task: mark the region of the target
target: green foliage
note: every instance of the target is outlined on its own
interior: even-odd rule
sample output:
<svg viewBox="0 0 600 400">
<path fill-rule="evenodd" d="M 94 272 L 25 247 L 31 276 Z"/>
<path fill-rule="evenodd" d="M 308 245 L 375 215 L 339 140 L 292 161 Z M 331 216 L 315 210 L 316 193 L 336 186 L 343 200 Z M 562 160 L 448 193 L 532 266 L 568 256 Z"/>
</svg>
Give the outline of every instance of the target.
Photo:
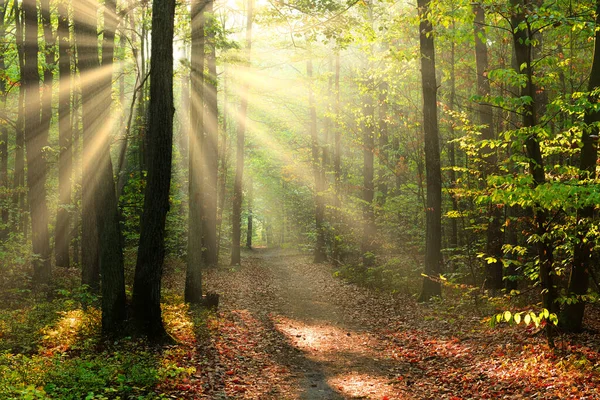
<svg viewBox="0 0 600 400">
<path fill-rule="evenodd" d="M 554 313 L 550 313 L 547 309 L 543 309 L 537 314 L 533 311 L 529 311 L 512 313 L 508 310 L 494 315 L 490 318 L 490 325 L 493 329 L 498 324 L 504 322 L 519 325 L 522 321 L 525 326 L 533 325 L 537 328 L 543 323 L 551 323 L 557 326 L 558 322 L 558 316 Z"/>
</svg>

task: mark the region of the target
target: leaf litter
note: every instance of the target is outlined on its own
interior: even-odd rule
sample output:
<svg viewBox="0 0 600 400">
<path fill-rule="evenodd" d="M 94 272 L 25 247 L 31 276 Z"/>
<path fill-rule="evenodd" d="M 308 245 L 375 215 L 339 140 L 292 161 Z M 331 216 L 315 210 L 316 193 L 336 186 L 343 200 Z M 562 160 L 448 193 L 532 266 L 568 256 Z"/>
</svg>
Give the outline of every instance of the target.
<svg viewBox="0 0 600 400">
<path fill-rule="evenodd" d="M 175 319 L 177 323 L 169 328 L 180 344 L 165 355 L 186 372 L 162 383 L 157 391 L 171 398 L 194 399 L 466 399 L 600 399 L 600 374 L 599 340 L 593 334 L 587 333 L 561 338 L 558 349 L 551 351 L 540 336 L 533 336 L 523 327 L 503 326 L 492 329 L 477 318 L 447 318 L 433 306 L 417 304 L 411 296 L 374 291 L 354 285 L 333 277 L 331 265 L 310 263 L 308 256 L 287 251 L 258 249 L 244 259 L 241 267 L 209 270 L 205 277 L 206 290 L 220 293 L 219 312 L 198 318 L 197 324 Z M 200 312 L 190 310 L 191 319 Z"/>
</svg>

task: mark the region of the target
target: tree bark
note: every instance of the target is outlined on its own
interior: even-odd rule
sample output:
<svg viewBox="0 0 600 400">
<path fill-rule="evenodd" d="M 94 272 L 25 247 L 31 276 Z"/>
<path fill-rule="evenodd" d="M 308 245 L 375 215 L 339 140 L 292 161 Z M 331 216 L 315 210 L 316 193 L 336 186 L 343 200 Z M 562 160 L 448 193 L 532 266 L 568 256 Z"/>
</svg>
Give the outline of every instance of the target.
<svg viewBox="0 0 600 400">
<path fill-rule="evenodd" d="M 429 14 L 430 0 L 417 0 L 420 19 L 420 35 L 421 71 L 423 98 L 424 135 L 427 190 L 426 201 L 426 240 L 425 275 L 419 301 L 426 301 L 435 296 L 441 296 L 441 285 L 437 279 L 441 270 L 441 173 L 437 111 L 437 89 L 435 63 L 434 36 Z"/>
<path fill-rule="evenodd" d="M 55 258 L 57 266 L 67 268 L 70 264 L 69 250 L 71 229 L 70 228 L 70 216 L 69 207 L 71 203 L 72 151 L 72 139 L 70 101 L 71 91 L 71 73 L 70 40 L 68 10 L 68 4 L 65 0 L 61 0 L 58 5 L 58 25 L 59 57 L 58 61 L 59 67 L 59 90 L 58 113 L 59 137 L 59 160 L 58 167 L 59 205 L 57 213 L 57 219 L 55 237 Z"/>
<path fill-rule="evenodd" d="M 141 224 L 141 233 L 135 273 L 133 293 L 133 312 L 137 327 L 151 339 L 164 340 L 167 336 L 162 321 L 160 303 L 162 271 L 165 252 L 164 243 L 166 216 L 169 209 L 169 195 L 171 176 L 174 107 L 173 98 L 173 47 L 175 0 L 153 0 L 152 31 L 157 34 L 152 35 L 152 46 L 151 63 L 148 144 L 149 148 L 149 165 L 144 202 L 144 209 Z"/>
<path fill-rule="evenodd" d="M 231 265 L 236 265 L 241 263 L 241 234 L 243 191 L 244 160 L 246 124 L 248 101 L 248 95 L 249 83 L 247 79 L 243 83 L 241 91 L 241 100 L 238 118 L 236 137 L 236 172 L 235 176 L 232 206 L 232 240 Z M 246 49 L 247 55 L 246 66 L 248 72 L 251 64 L 252 27 L 253 17 L 253 0 L 248 0 L 248 5 L 246 27 Z"/>
<path fill-rule="evenodd" d="M 25 107 L 26 111 L 24 120 L 25 142 L 27 162 L 27 171 L 28 199 L 31 219 L 33 251 L 36 257 L 33 263 L 34 269 L 33 279 L 36 284 L 47 284 L 51 276 L 51 256 L 49 240 L 48 219 L 48 209 L 46 199 L 46 187 L 47 167 L 44 149 L 48 144 L 48 129 L 42 125 L 41 114 L 40 81 L 37 56 L 40 50 L 37 37 L 38 27 L 38 16 L 35 0 L 24 0 L 22 4 L 24 15 L 24 69 L 22 73 L 22 79 L 25 90 Z"/>
</svg>

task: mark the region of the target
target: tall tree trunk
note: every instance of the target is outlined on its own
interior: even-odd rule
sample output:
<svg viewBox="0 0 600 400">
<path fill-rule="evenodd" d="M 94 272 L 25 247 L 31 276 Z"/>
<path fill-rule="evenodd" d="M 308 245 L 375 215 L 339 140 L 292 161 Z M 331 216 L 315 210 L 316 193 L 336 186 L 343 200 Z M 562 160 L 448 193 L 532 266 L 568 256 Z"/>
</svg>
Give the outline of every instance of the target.
<svg viewBox="0 0 600 400">
<path fill-rule="evenodd" d="M 423 100 L 423 117 L 427 190 L 426 203 L 426 242 L 425 275 L 419 301 L 426 301 L 435 296 L 441 296 L 441 284 L 436 280 L 441 270 L 441 171 L 436 97 L 437 97 L 437 90 L 435 64 L 434 38 L 432 24 L 429 18 L 430 0 L 417 0 L 420 19 L 420 36 L 421 69 Z"/>
<path fill-rule="evenodd" d="M 591 226 L 594 215 L 594 205 L 587 205 L 577 211 L 578 242 L 574 246 L 574 257 L 568 284 L 568 296 L 576 297 L 576 302 L 566 304 L 560 319 L 561 327 L 569 331 L 581 331 L 586 302 L 581 296 L 587 294 L 589 283 L 589 271 L 592 267 L 594 240 L 586 238 Z M 589 186 L 596 178 L 597 148 L 599 130 L 595 123 L 600 122 L 600 113 L 592 107 L 585 112 L 584 119 L 586 126 L 582 132 L 582 139 L 583 146 L 581 150 L 579 179 L 586 182 Z M 588 87 L 590 104 L 597 104 L 600 96 L 591 94 L 600 87 L 600 31 L 596 30 L 595 34 L 594 51 Z M 596 0 L 596 28 L 600 27 L 600 0 Z"/>
<path fill-rule="evenodd" d="M 526 18 L 526 10 L 529 0 L 511 0 L 512 11 L 511 22 L 513 29 L 513 39 L 517 64 L 526 78 L 526 83 L 521 89 L 520 97 L 527 97 L 533 100 L 524 105 L 522 120 L 522 129 L 527 130 L 527 138 L 525 143 L 527 155 L 529 159 L 529 169 L 534 181 L 532 185 L 537 186 L 545 184 L 545 177 L 544 166 L 538 139 L 533 129 L 536 124 L 535 104 L 536 92 L 533 82 L 532 53 L 531 43 L 532 39 L 532 32 L 529 22 Z M 540 273 L 540 287 L 542 295 L 542 306 L 551 312 L 555 312 L 556 306 L 554 301 L 556 297 L 552 277 L 553 253 L 551 245 L 545 237 L 547 232 L 547 215 L 545 210 L 537 205 L 534 210 L 536 233 L 540 239 L 537 244 Z M 553 347 L 553 338 L 552 323 L 546 323 L 546 333 L 549 345 Z"/>
<path fill-rule="evenodd" d="M 25 198 L 22 190 L 25 186 L 25 159 L 24 106 L 24 101 L 25 89 L 23 84 L 19 86 L 18 106 L 15 133 L 15 154 L 13 184 L 14 193 L 13 196 L 13 205 L 18 211 L 14 223 L 18 228 L 17 230 L 23 232 L 25 239 L 27 238 L 27 230 Z M 19 66 L 19 71 L 23 72 L 25 68 L 24 55 L 24 46 L 22 8 L 20 8 L 18 2 L 13 2 L 13 9 L 15 20 L 15 31 L 17 51 Z M 23 78 L 21 73 L 21 80 Z"/>
<path fill-rule="evenodd" d="M 9 206 L 8 191 L 9 187 L 8 176 L 8 128 L 4 121 L 0 121 L 0 188 L 4 189 L 4 195 L 0 196 L 0 242 L 6 239 L 9 231 Z M 5 20 L 8 3 L 4 0 L 0 0 L 0 42 L 5 42 L 6 38 Z M 4 76 L 0 76 L 0 101 L 4 110 L 6 110 L 6 84 Z M 6 65 L 4 51 L 0 55 L 0 71 L 5 71 Z"/>
<path fill-rule="evenodd" d="M 374 243 L 376 232 L 374 205 L 374 151 L 375 141 L 374 112 L 373 95 L 369 89 L 363 99 L 364 105 L 362 129 L 363 139 L 363 191 L 362 195 L 363 205 L 363 227 L 361 243 L 361 248 L 363 267 L 365 270 L 373 265 L 374 261 Z M 364 83 L 371 88 L 372 81 L 368 80 Z"/>
<path fill-rule="evenodd" d="M 228 110 L 227 87 L 227 67 L 225 64 L 223 71 L 223 104 L 222 125 L 219 148 L 220 152 L 219 159 L 218 189 L 217 226 L 217 251 L 216 258 L 219 259 L 222 242 L 222 237 L 223 219 L 225 203 L 227 192 L 227 182 L 229 154 L 228 140 Z"/>
<path fill-rule="evenodd" d="M 212 267 L 217 266 L 217 205 L 218 161 L 218 114 L 216 60 L 216 39 L 215 28 L 216 20 L 213 14 L 214 0 L 209 0 L 206 7 L 207 22 L 211 23 L 206 35 L 206 42 L 208 46 L 208 51 L 206 55 L 207 73 L 205 80 L 204 95 L 205 106 L 204 123 L 205 140 L 203 148 L 203 158 L 205 162 L 205 175 L 204 220 L 203 232 L 204 242 L 204 259 L 207 266 Z"/>
<path fill-rule="evenodd" d="M 191 98 L 189 111 L 190 121 L 188 148 L 189 178 L 188 177 L 189 201 L 187 263 L 185 291 L 185 302 L 200 303 L 202 299 L 202 269 L 204 263 L 202 257 L 202 238 L 203 234 L 202 221 L 203 194 L 202 189 L 202 148 L 204 132 L 203 127 L 203 117 L 204 101 L 203 97 L 204 77 L 204 27 L 205 23 L 204 10 L 207 0 L 194 0 L 192 4 L 191 15 L 192 38 L 191 43 L 191 63 L 190 80 Z"/>
<path fill-rule="evenodd" d="M 80 75 L 82 139 L 83 144 L 81 157 L 82 171 L 82 217 L 81 245 L 82 255 L 82 284 L 89 286 L 94 293 L 100 290 L 100 268 L 99 235 L 96 214 L 96 192 L 99 180 L 97 175 L 98 155 L 95 151 L 96 132 L 100 129 L 100 119 L 99 114 L 101 88 L 96 79 L 89 78 L 95 71 L 99 71 L 100 67 L 98 55 L 97 22 L 95 18 L 96 12 L 93 2 L 73 2 L 75 40 L 77 51 L 77 64 Z"/>
<path fill-rule="evenodd" d="M 341 142 L 341 130 L 339 126 L 336 126 L 334 133 L 334 158 L 333 162 L 334 174 L 334 189 L 335 193 L 334 198 L 334 210 L 336 223 L 333 247 L 333 259 L 336 264 L 341 265 L 341 240 L 339 237 L 342 226 L 341 197 L 341 153 L 342 149 Z M 335 55 L 335 76 L 334 80 L 335 94 L 335 115 L 339 118 L 341 112 L 340 97 L 340 55 L 338 50 Z"/>
<path fill-rule="evenodd" d="M 308 95 L 309 107 L 309 130 L 311 139 L 311 143 L 313 172 L 315 183 L 315 216 L 316 240 L 313 259 L 316 264 L 326 260 L 325 245 L 324 218 L 324 211 L 325 207 L 323 195 L 324 187 L 322 180 L 322 174 L 319 159 L 319 144 L 317 126 L 316 108 L 313 89 L 313 68 L 312 59 L 307 60 L 307 73 L 309 89 Z"/>
<path fill-rule="evenodd" d="M 24 69 L 22 73 L 23 86 L 25 87 L 25 122 L 24 126 L 27 163 L 27 173 L 28 199 L 31 219 L 33 252 L 37 255 L 33 263 L 34 269 L 33 281 L 38 284 L 45 284 L 49 282 L 51 275 L 51 255 L 49 239 L 48 218 L 48 209 L 46 199 L 46 185 L 47 167 L 43 149 L 48 145 L 48 131 L 41 123 L 40 79 L 37 58 L 39 51 L 37 32 L 38 28 L 38 18 L 35 0 L 24 0 L 22 4 L 24 15 Z"/>
<path fill-rule="evenodd" d="M 164 241 L 166 217 L 169 207 L 169 195 L 171 176 L 174 107 L 173 98 L 173 47 L 175 0 L 155 0 L 153 4 L 152 23 L 152 31 L 157 34 L 152 34 L 152 42 L 149 117 L 149 167 L 144 202 L 144 209 L 141 225 L 141 233 L 134 281 L 133 298 L 134 318 L 139 329 L 153 339 L 163 340 L 167 335 L 162 322 L 160 303 L 162 271 L 165 252 Z"/>
<path fill-rule="evenodd" d="M 475 48 L 477 83 L 477 94 L 485 99 L 478 106 L 479 123 L 483 125 L 481 129 L 482 139 L 488 141 L 495 139 L 493 128 L 493 115 L 492 108 L 486 98 L 491 93 L 490 83 L 487 77 L 488 67 L 488 53 L 485 30 L 485 15 L 484 10 L 480 3 L 472 3 L 473 11 L 475 15 L 474 24 Z M 487 217 L 488 223 L 486 235 L 486 252 L 488 256 L 493 257 L 495 261 L 486 263 L 485 274 L 485 287 L 494 290 L 499 290 L 503 288 L 503 264 L 501 259 L 502 255 L 503 236 L 501 228 L 502 209 L 491 203 L 488 210 Z M 483 174 L 484 180 L 495 171 L 497 162 L 496 150 L 486 145 L 481 152 L 483 163 Z"/>
<path fill-rule="evenodd" d="M 245 79 L 241 91 L 241 100 L 238 118 L 236 137 L 236 172 L 235 176 L 232 206 L 232 242 L 231 265 L 235 265 L 240 264 L 241 260 L 240 250 L 241 244 L 241 228 L 243 193 L 244 160 L 245 142 L 246 124 L 248 101 L 249 80 Z M 253 18 L 253 0 L 248 0 L 247 18 L 246 25 L 246 43 L 247 61 L 246 59 L 247 70 L 249 70 L 251 63 L 252 26 Z"/>
<path fill-rule="evenodd" d="M 386 178 L 387 166 L 389 164 L 388 149 L 389 145 L 388 124 L 388 94 L 389 86 L 387 82 L 383 81 L 379 86 L 378 123 L 379 136 L 378 151 L 379 156 L 378 181 L 377 191 L 379 192 L 379 196 L 377 199 L 377 204 L 382 206 L 385 204 L 388 192 L 388 183 Z"/>
<path fill-rule="evenodd" d="M 251 175 L 248 180 L 247 187 L 248 192 L 247 199 L 247 213 L 248 211 L 247 220 L 247 225 L 246 246 L 249 250 L 252 248 L 253 228 L 253 180 Z"/>
<path fill-rule="evenodd" d="M 449 171 L 450 189 L 455 189 L 457 185 L 457 178 L 455 168 L 457 166 L 456 159 L 456 147 L 454 142 L 455 136 L 454 127 L 453 123 L 449 123 L 449 130 L 450 138 L 448 145 Z M 456 102 L 456 76 L 455 65 L 456 45 L 453 40 L 450 45 L 451 46 L 450 53 L 450 95 L 448 107 L 450 111 L 454 111 Z M 450 218 L 451 229 L 449 241 L 449 247 L 454 251 L 456 250 L 459 244 L 458 231 L 458 218 Z M 450 196 L 451 197 L 452 209 L 454 212 L 458 212 L 458 202 L 456 194 L 451 191 Z M 397 184 L 399 183 L 397 176 Z"/>
<path fill-rule="evenodd" d="M 58 11 L 59 15 L 58 24 L 59 56 L 58 62 L 59 66 L 59 90 L 58 113 L 59 137 L 59 163 L 58 168 L 59 204 L 57 216 L 55 239 L 55 253 L 56 265 L 60 267 L 69 267 L 70 263 L 69 250 L 71 229 L 69 207 L 71 203 L 72 149 L 71 113 L 70 109 L 71 81 L 70 35 L 69 30 L 68 4 L 65 0 L 61 0 L 58 5 Z"/>
<path fill-rule="evenodd" d="M 102 330 L 105 335 L 111 335 L 120 333 L 120 328 L 125 318 L 126 297 L 125 292 L 123 255 L 118 206 L 113 169 L 110 153 L 110 147 L 109 132 L 100 132 L 106 137 L 99 137 L 100 142 L 99 153 L 99 181 L 96 205 L 96 216 L 99 229 L 100 251 L 100 261 L 102 281 Z M 112 79 L 115 37 L 117 23 L 116 0 L 105 0 L 103 37 L 102 44 L 102 68 L 105 72 L 101 80 L 101 108 L 100 121 L 109 121 L 112 98 Z"/>
</svg>

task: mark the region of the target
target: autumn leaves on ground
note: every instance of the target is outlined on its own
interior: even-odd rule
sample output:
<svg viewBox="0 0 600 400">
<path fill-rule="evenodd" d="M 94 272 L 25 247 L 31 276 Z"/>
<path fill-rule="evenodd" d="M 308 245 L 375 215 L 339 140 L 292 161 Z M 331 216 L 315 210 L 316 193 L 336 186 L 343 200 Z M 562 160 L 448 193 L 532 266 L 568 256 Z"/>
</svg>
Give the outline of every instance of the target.
<svg viewBox="0 0 600 400">
<path fill-rule="evenodd" d="M 53 298 L 41 303 L 34 293 L 14 292 L 1 294 L 6 300 L 0 311 L 0 399 L 10 399 L 360 399 L 600 399 L 599 342 L 594 332 L 558 337 L 556 350 L 550 352 L 537 329 L 502 324 L 492 329 L 485 320 L 496 306 L 464 295 L 464 289 L 446 288 L 443 300 L 419 305 L 413 296 L 367 289 L 338 278 L 332 265 L 311 263 L 309 256 L 293 250 L 257 249 L 245 253 L 241 267 L 222 267 L 207 271 L 205 278 L 206 289 L 221 294 L 217 312 L 187 307 L 180 298 L 183 283 L 178 262 L 169 261 L 165 275 L 163 312 L 167 329 L 177 343 L 166 347 L 151 347 L 144 340 L 127 337 L 110 342 L 99 337 L 100 313 L 95 307 L 97 300 L 78 289 L 76 272 L 59 277 L 63 286 L 75 288 L 57 291 Z M 596 330 L 597 309 L 590 307 L 586 325 Z"/>
<path fill-rule="evenodd" d="M 490 328 L 481 318 L 445 304 L 418 305 L 411 297 L 370 291 L 334 278 L 330 265 L 310 263 L 306 256 L 277 250 L 254 250 L 239 269 L 211 271 L 206 279 L 210 288 L 222 294 L 219 312 L 210 316 L 203 336 L 194 336 L 191 325 L 175 328 L 174 334 L 181 343 L 173 359 L 183 368 L 192 367 L 195 371 L 162 384 L 158 390 L 174 398 L 241 399 L 503 399 L 589 399 L 600 398 L 600 378 L 595 370 L 599 361 L 596 345 L 588 335 L 564 338 L 555 352 L 551 353 L 535 330 L 509 326 Z"/>
</svg>

